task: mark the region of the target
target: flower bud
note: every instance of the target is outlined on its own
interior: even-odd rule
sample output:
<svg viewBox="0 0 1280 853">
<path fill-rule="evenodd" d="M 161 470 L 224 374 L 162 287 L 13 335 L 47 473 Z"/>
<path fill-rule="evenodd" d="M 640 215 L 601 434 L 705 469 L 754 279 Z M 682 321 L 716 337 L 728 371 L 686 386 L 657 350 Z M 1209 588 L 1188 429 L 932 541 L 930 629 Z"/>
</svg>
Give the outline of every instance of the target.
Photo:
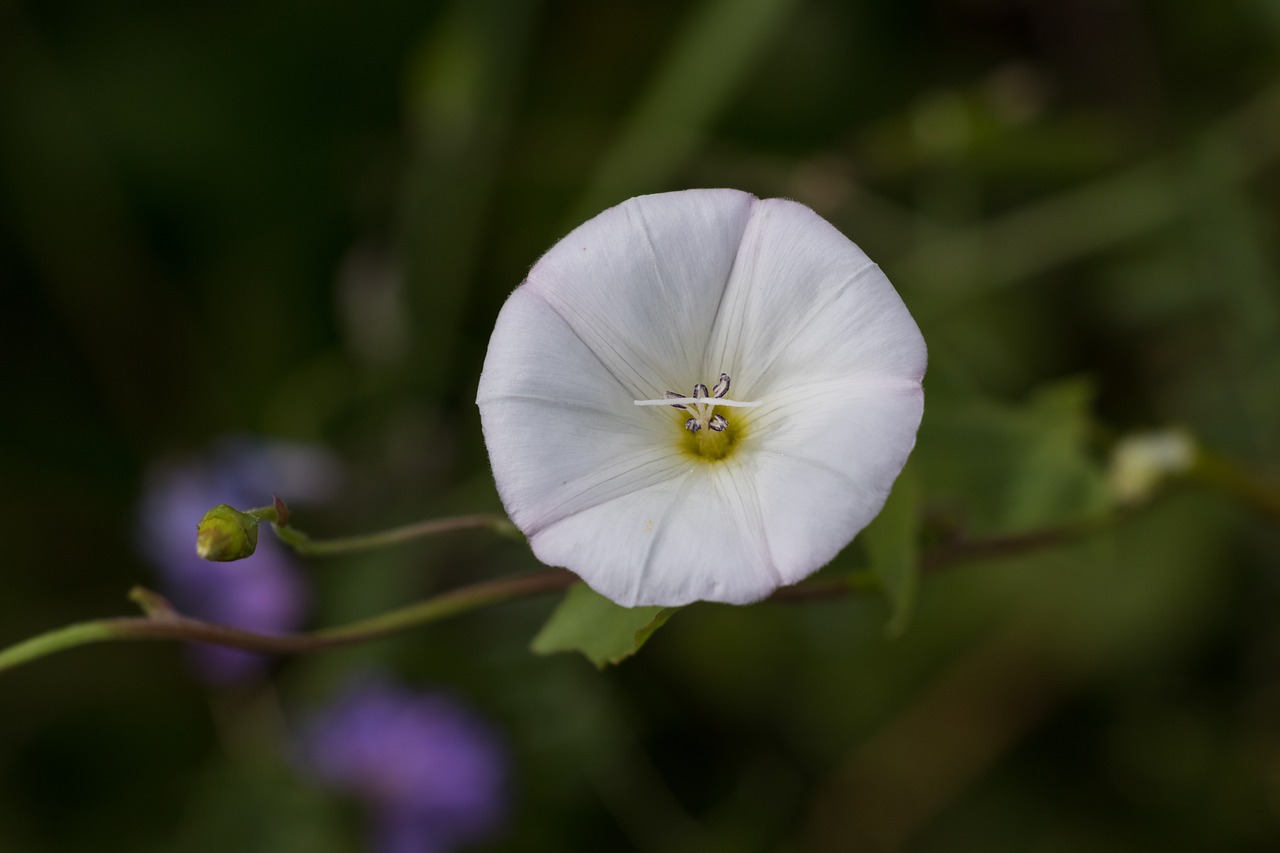
<svg viewBox="0 0 1280 853">
<path fill-rule="evenodd" d="M 1190 435 L 1178 428 L 1130 435 L 1120 440 L 1113 451 L 1108 477 L 1111 496 L 1122 505 L 1134 505 L 1150 499 L 1161 482 L 1171 476 L 1187 473 L 1194 464 L 1197 453 L 1196 445 Z"/>
<path fill-rule="evenodd" d="M 197 531 L 196 552 L 199 557 L 211 561 L 234 561 L 250 556 L 254 553 L 258 539 L 258 519 L 249 514 L 241 512 L 226 504 L 220 504 L 207 512 L 199 523 Z"/>
</svg>

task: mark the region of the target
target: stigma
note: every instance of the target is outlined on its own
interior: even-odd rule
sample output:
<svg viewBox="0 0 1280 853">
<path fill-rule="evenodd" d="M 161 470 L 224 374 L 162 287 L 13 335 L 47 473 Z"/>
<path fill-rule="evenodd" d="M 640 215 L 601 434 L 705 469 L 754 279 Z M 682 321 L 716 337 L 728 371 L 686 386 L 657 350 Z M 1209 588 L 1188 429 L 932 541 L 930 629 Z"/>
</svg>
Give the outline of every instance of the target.
<svg viewBox="0 0 1280 853">
<path fill-rule="evenodd" d="M 759 401 L 752 402 L 731 400 L 726 397 L 732 381 L 727 373 L 721 373 L 715 386 L 709 391 L 705 384 L 699 383 L 695 385 L 691 396 L 686 397 L 674 391 L 666 391 L 662 399 L 633 401 L 636 406 L 656 406 L 667 405 L 690 412 L 691 416 L 685 421 L 684 428 L 694 435 L 705 429 L 717 432 L 724 432 L 728 426 L 728 421 L 724 416 L 714 411 L 716 407 L 754 407 L 760 405 Z"/>
</svg>

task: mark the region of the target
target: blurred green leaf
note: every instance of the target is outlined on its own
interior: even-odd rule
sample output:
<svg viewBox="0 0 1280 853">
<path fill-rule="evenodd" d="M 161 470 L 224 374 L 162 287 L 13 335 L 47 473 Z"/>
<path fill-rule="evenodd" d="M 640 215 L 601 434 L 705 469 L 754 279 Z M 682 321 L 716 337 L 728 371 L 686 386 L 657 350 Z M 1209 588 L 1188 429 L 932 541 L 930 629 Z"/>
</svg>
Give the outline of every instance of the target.
<svg viewBox="0 0 1280 853">
<path fill-rule="evenodd" d="M 918 583 L 919 567 L 918 559 L 922 496 L 914 471 L 908 467 L 899 477 L 883 509 L 862 535 L 871 559 L 871 566 L 891 604 L 892 614 L 885 631 L 891 636 L 899 636 L 905 629 L 911 617 Z"/>
<path fill-rule="evenodd" d="M 406 269 L 410 308 L 414 312 L 415 350 L 411 361 L 419 371 L 427 364 L 426 387 L 438 391 L 457 379 L 456 363 L 468 296 L 475 282 L 475 267 L 483 258 L 484 224 L 510 133 L 511 103 L 523 82 L 528 48 L 537 14 L 537 0 L 485 0 L 481 2 L 454 2 L 437 27 L 428 31 L 409 59 L 405 104 L 410 146 L 398 231 Z"/>
<path fill-rule="evenodd" d="M 624 608 L 593 591 L 585 584 L 577 584 L 571 588 L 532 643 L 532 651 L 543 655 L 571 651 L 581 652 L 598 668 L 619 663 L 636 652 L 679 608 L 651 607 Z"/>
<path fill-rule="evenodd" d="M 931 503 L 940 502 L 970 534 L 999 534 L 1082 520 L 1096 515 L 1109 506 L 1101 464 L 1090 455 L 1087 444 L 1091 424 L 1089 409 L 1094 394 L 1090 382 L 1071 380 L 1041 387 L 1021 406 L 963 397 L 937 399 L 925 416 L 913 462 L 917 465 Z"/>
<path fill-rule="evenodd" d="M 790 0 L 706 0 L 692 9 L 682 29 L 674 37 L 665 59 L 655 70 L 650 86 L 625 122 L 614 145 L 604 154 L 572 219 L 575 223 L 635 194 L 660 188 L 696 149 L 713 121 L 724 111 L 778 33 L 793 4 Z"/>
</svg>

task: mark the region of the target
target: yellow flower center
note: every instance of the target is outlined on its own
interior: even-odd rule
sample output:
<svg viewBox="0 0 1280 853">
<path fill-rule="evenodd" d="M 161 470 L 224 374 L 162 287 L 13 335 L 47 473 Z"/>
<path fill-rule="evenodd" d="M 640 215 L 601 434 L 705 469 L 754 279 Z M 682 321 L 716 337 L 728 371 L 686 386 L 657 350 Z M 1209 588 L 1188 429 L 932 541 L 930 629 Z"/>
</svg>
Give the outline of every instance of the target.
<svg viewBox="0 0 1280 853">
<path fill-rule="evenodd" d="M 713 389 L 709 393 L 706 384 L 695 384 L 692 396 L 684 397 L 673 391 L 667 391 L 662 399 L 633 401 L 638 406 L 670 406 L 683 412 L 677 420 L 683 430 L 682 451 L 700 461 L 716 461 L 726 457 L 746 434 L 746 417 L 735 414 L 729 417 L 715 411 L 716 407 L 731 408 L 751 408 L 761 404 L 757 402 L 737 401 L 726 398 L 731 381 L 727 374 L 722 373 Z"/>
</svg>

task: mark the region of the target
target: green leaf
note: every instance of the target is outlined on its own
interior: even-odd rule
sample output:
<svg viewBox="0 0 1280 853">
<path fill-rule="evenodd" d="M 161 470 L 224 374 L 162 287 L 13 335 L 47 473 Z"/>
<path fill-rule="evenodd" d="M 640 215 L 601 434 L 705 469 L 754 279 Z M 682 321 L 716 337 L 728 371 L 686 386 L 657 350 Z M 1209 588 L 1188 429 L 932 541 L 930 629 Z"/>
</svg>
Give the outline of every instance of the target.
<svg viewBox="0 0 1280 853">
<path fill-rule="evenodd" d="M 919 547 L 922 494 L 913 469 L 909 465 L 899 477 L 882 511 L 861 535 L 871 561 L 871 567 L 891 605 L 892 614 L 885 629 L 890 636 L 898 636 L 905 630 L 913 610 L 919 575 Z"/>
<path fill-rule="evenodd" d="M 966 395 L 951 398 L 935 395 L 925 416 L 913 461 L 933 507 L 950 508 L 969 535 L 998 535 L 1050 525 L 1078 522 L 1099 515 L 1109 504 L 1102 467 L 1089 451 L 1091 386 L 1078 380 L 1042 386 L 1023 404 L 999 403 Z"/>
<path fill-rule="evenodd" d="M 607 664 L 617 664 L 635 653 L 679 608 L 654 606 L 648 607 L 624 608 L 593 591 L 584 582 L 572 586 L 530 646 L 535 653 L 544 655 L 578 650 L 602 670 Z"/>
</svg>

